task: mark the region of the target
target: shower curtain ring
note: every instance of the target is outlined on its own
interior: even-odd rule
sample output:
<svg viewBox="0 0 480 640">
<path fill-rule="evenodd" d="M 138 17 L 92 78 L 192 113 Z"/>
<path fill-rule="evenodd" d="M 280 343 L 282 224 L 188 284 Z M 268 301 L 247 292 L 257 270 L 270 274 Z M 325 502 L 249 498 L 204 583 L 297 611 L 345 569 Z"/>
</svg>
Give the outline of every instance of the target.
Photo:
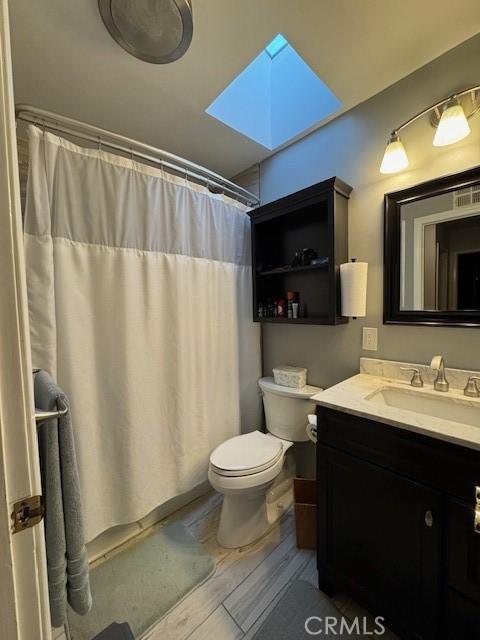
<svg viewBox="0 0 480 640">
<path fill-rule="evenodd" d="M 100 136 L 97 137 L 98 147 L 98 151 L 101 152 L 102 150 L 102 144 Z"/>
<path fill-rule="evenodd" d="M 133 147 L 130 147 L 130 159 L 133 164 L 134 158 L 134 156 Z"/>
</svg>

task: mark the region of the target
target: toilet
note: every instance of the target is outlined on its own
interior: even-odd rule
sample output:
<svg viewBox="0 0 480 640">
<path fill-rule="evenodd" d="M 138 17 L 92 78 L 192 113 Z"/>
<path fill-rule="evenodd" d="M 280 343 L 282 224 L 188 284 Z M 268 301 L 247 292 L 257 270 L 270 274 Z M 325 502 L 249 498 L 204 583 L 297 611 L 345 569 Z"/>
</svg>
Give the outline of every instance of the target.
<svg viewBox="0 0 480 640">
<path fill-rule="evenodd" d="M 264 405 L 267 433 L 258 430 L 231 438 L 217 447 L 210 456 L 208 477 L 213 488 L 224 495 L 217 538 L 220 545 L 227 548 L 238 548 L 261 538 L 293 503 L 293 478 L 295 474 L 295 462 L 290 449 L 294 443 L 309 440 L 306 430 L 308 423 L 308 414 L 315 413 L 315 405 L 311 398 L 323 389 L 307 385 L 299 389 L 277 385 L 270 376 L 259 380 Z"/>
</svg>

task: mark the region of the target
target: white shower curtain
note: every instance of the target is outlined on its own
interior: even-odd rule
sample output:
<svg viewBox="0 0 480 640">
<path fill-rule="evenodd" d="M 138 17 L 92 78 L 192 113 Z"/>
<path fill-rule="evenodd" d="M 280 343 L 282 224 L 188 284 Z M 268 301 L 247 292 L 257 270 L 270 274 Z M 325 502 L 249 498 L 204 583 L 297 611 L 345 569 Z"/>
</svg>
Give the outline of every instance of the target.
<svg viewBox="0 0 480 640">
<path fill-rule="evenodd" d="M 33 365 L 48 371 L 70 396 L 88 541 L 112 526 L 136 521 L 169 499 L 187 491 L 205 480 L 210 452 L 223 440 L 260 425 L 260 404 L 256 382 L 260 374 L 259 328 L 252 321 L 250 239 L 250 223 L 245 207 L 223 196 L 214 196 L 205 189 L 150 167 L 94 149 L 85 149 L 31 126 L 29 183 L 25 219 L 25 241 Z"/>
</svg>

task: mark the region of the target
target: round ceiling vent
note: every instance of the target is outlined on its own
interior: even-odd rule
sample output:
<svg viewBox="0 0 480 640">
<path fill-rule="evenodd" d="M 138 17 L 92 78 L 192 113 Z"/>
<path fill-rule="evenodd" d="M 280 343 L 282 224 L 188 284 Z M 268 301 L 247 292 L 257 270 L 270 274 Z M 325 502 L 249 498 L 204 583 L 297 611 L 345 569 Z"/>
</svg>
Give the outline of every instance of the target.
<svg viewBox="0 0 480 640">
<path fill-rule="evenodd" d="M 100 13 L 107 29 L 116 42 L 132 55 L 144 61 L 159 64 L 170 63 L 180 58 L 187 50 L 191 42 L 193 31 L 192 8 L 189 0 L 98 0 Z"/>
</svg>

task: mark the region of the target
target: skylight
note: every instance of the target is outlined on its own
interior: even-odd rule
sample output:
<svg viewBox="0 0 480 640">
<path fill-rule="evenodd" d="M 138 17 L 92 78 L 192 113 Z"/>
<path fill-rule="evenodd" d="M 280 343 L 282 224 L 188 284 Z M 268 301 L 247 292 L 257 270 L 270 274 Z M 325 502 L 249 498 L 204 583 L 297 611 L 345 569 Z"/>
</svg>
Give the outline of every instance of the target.
<svg viewBox="0 0 480 640">
<path fill-rule="evenodd" d="M 282 51 L 288 44 L 288 42 L 282 34 L 278 34 L 266 47 L 265 50 L 269 55 L 272 59 Z"/>
<path fill-rule="evenodd" d="M 265 48 L 226 88 L 211 104 L 205 112 L 270 150 L 274 149 L 322 121 L 341 107 L 341 102 L 300 56 L 282 34 L 277 34 Z"/>
</svg>

